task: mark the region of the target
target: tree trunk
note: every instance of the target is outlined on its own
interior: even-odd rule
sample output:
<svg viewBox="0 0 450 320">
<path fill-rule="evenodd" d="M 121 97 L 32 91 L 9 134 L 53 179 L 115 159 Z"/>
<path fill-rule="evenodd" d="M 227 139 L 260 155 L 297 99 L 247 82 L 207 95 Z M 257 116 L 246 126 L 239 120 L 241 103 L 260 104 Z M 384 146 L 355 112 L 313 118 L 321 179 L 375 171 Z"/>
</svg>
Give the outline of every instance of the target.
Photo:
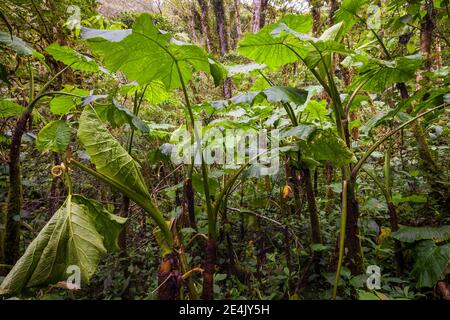
<svg viewBox="0 0 450 320">
<path fill-rule="evenodd" d="M 237 40 L 239 40 L 242 36 L 242 26 L 239 9 L 240 5 L 240 0 L 234 0 L 234 8 L 235 12 L 236 24 L 235 22 Z"/>
<path fill-rule="evenodd" d="M 251 31 L 254 33 L 258 32 L 265 24 L 265 12 L 268 4 L 268 0 L 253 0 L 252 9 Z"/>
<path fill-rule="evenodd" d="M 214 10 L 215 15 L 216 19 L 216 29 L 218 34 L 219 40 L 219 44 L 220 54 L 224 55 L 229 52 L 228 51 L 228 39 L 226 31 L 226 26 L 223 0 L 213 0 Z"/>
<path fill-rule="evenodd" d="M 26 126 L 31 114 L 30 109 L 26 109 L 17 122 L 12 138 L 9 155 L 9 186 L 6 206 L 2 212 L 2 217 L 0 221 L 5 224 L 5 228 L 0 236 L 0 244 L 3 242 L 3 247 L 4 253 L 0 253 L 4 260 L 0 262 L 1 263 L 10 265 L 14 265 L 20 256 L 20 227 L 21 223 L 20 218 L 20 214 L 23 202 L 22 187 L 22 180 L 20 154 L 21 139 L 26 130 Z"/>
<path fill-rule="evenodd" d="M 226 27 L 224 9 L 223 0 L 213 0 L 215 16 L 216 18 L 216 29 L 218 33 L 219 38 L 219 42 L 220 54 L 223 56 L 227 54 L 229 49 L 228 42 L 228 37 L 226 31 Z M 232 79 L 228 78 L 224 80 L 223 89 L 223 94 L 224 98 L 229 99 L 232 95 Z"/>
<path fill-rule="evenodd" d="M 321 25 L 320 19 L 320 15 L 321 7 L 320 2 L 315 0 L 311 0 L 310 3 L 311 9 L 311 14 L 313 21 L 312 32 L 315 37 L 316 37 L 319 35 L 320 31 L 320 23 Z"/>
<path fill-rule="evenodd" d="M 329 3 L 329 25 L 330 27 L 334 25 L 334 15 L 337 10 L 338 10 L 339 6 L 337 2 L 337 0 L 330 0 Z"/>
<path fill-rule="evenodd" d="M 206 49 L 210 54 L 213 50 L 213 48 L 211 34 L 209 24 L 208 12 L 208 8 L 207 4 L 205 0 L 197 0 L 201 10 L 200 19 L 200 23 L 202 30 L 203 37 L 205 44 Z"/>
<path fill-rule="evenodd" d="M 223 95 L 225 99 L 230 99 L 232 96 L 232 86 L 233 82 L 231 78 L 227 78 L 224 80 L 223 91 Z"/>
<path fill-rule="evenodd" d="M 187 19 L 188 21 L 187 25 L 191 40 L 196 43 L 200 43 L 201 41 L 201 37 L 199 37 L 197 31 L 198 29 L 202 30 L 201 25 L 199 29 L 198 26 L 199 20 L 201 20 L 200 15 L 197 11 L 197 9 L 195 5 L 195 1 L 190 4 L 190 10 L 189 10 Z"/>
</svg>

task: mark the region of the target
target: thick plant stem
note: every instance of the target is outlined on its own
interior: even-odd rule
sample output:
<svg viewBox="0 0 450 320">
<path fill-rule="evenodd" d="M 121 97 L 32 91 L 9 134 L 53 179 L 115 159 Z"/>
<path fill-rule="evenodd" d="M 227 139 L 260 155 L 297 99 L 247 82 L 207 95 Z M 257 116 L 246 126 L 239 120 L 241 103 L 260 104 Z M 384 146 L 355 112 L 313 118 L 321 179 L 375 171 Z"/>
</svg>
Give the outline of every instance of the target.
<svg viewBox="0 0 450 320">
<path fill-rule="evenodd" d="M 342 212 L 340 228 L 339 244 L 338 261 L 337 269 L 335 278 L 335 282 L 333 287 L 332 296 L 333 299 L 336 299 L 337 293 L 337 288 L 339 283 L 341 270 L 343 262 L 344 255 L 344 251 L 345 237 L 346 230 L 345 225 L 346 227 L 347 211 L 347 181 L 343 179 L 342 190 L 342 209 L 341 207 Z"/>
<path fill-rule="evenodd" d="M 182 215 L 189 221 L 190 228 L 191 227 L 195 229 L 197 228 L 195 213 L 194 200 L 194 192 L 192 184 L 192 180 L 190 178 L 186 178 L 184 182 L 183 189 Z"/>
<path fill-rule="evenodd" d="M 347 181 L 347 197 L 346 201 L 347 209 L 346 225 L 345 238 L 346 236 L 345 247 L 347 252 L 345 258 L 346 262 L 353 274 L 361 274 L 364 272 L 363 261 L 363 257 L 361 244 L 359 236 L 359 229 L 358 225 L 359 213 L 359 207 L 358 202 L 356 197 L 354 181 Z"/>
<path fill-rule="evenodd" d="M 203 155 L 203 151 L 201 147 L 201 141 L 195 126 L 195 121 L 191 105 L 184 80 L 180 69 L 177 62 L 176 67 L 180 78 L 186 105 L 189 115 L 193 138 L 200 149 L 201 155 L 201 169 L 202 179 L 205 195 L 208 223 L 208 241 L 205 250 L 204 263 L 202 299 L 211 300 L 214 298 L 213 283 L 214 271 L 216 263 L 216 249 L 217 229 L 216 225 L 218 208 L 220 204 L 213 209 L 212 203 L 210 195 L 209 185 L 208 170 Z"/>
<path fill-rule="evenodd" d="M 203 276 L 203 289 L 201 298 L 204 300 L 214 300 L 214 292 L 213 288 L 214 284 L 214 274 L 216 262 L 216 258 L 217 244 L 215 239 L 208 239 L 205 248 L 205 255 L 203 269 L 204 269 Z"/>
<path fill-rule="evenodd" d="M 321 243 L 320 225 L 318 213 L 315 198 L 312 179 L 311 178 L 311 174 L 309 169 L 305 168 L 303 170 L 305 190 L 306 194 L 309 214 L 310 215 L 311 233 L 312 243 Z"/>
<path fill-rule="evenodd" d="M 169 253 L 164 256 L 160 265 L 158 276 L 158 298 L 161 300 L 176 300 L 179 298 L 180 292 L 181 276 L 179 270 L 179 266 L 178 257 L 173 253 Z"/>
</svg>

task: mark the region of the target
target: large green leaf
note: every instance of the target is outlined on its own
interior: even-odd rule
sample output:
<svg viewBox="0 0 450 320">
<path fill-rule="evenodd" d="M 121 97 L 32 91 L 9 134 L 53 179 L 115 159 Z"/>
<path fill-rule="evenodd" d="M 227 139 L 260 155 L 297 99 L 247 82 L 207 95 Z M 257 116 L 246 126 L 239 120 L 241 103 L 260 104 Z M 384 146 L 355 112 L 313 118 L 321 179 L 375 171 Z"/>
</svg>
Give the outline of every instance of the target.
<svg viewBox="0 0 450 320">
<path fill-rule="evenodd" d="M 228 100 L 224 100 L 209 102 L 217 109 L 222 109 L 226 105 L 231 103 L 234 104 L 252 104 L 261 99 L 267 99 L 268 102 L 273 103 L 292 103 L 296 105 L 300 105 L 304 104 L 307 100 L 308 96 L 308 91 L 292 87 L 282 86 L 275 86 L 259 91 L 255 91 L 243 93 L 233 97 Z"/>
<path fill-rule="evenodd" d="M 11 37 L 10 33 L 0 31 L 0 44 L 3 44 L 13 50 L 19 55 L 33 55 L 34 50 L 30 45 L 19 38 L 14 36 Z"/>
<path fill-rule="evenodd" d="M 60 61 L 67 65 L 69 64 L 72 69 L 84 71 L 94 71 L 92 72 L 98 71 L 99 68 L 97 64 L 90 58 L 81 54 L 70 48 L 65 46 L 61 46 L 57 43 L 53 43 L 44 50 L 51 55 L 55 60 Z"/>
<path fill-rule="evenodd" d="M 408 80 L 415 79 L 416 71 L 421 65 L 422 61 L 419 55 L 399 57 L 391 61 L 380 60 L 361 55 L 357 55 L 353 57 L 355 63 L 363 65 L 359 69 L 358 75 L 354 79 L 352 86 L 356 86 L 363 82 L 366 82 L 363 87 L 364 90 L 380 92 L 384 91 L 386 87 L 395 83 L 407 82 Z"/>
<path fill-rule="evenodd" d="M 152 23 L 151 16 L 147 14 L 143 14 L 136 19 L 131 32 L 120 31 L 114 30 L 105 30 L 97 32 L 91 30 L 83 33 L 83 39 L 89 39 L 89 44 L 93 51 L 101 56 L 106 67 L 113 71 L 121 70 L 131 81 L 136 81 L 141 85 L 148 84 L 156 80 L 162 81 L 168 89 L 181 87 L 180 74 L 185 82 L 189 81 L 192 77 L 192 69 L 211 73 L 211 69 L 215 66 L 202 49 L 194 45 L 178 41 L 172 38 L 170 34 L 157 29 Z"/>
<path fill-rule="evenodd" d="M 345 26 L 344 31 L 347 32 L 354 24 L 358 22 L 359 18 L 358 18 L 360 10 L 370 1 L 366 0 L 344 0 L 340 6 L 339 10 L 336 11 L 335 15 L 336 21 L 340 21 L 344 22 Z"/>
<path fill-rule="evenodd" d="M 120 87 L 120 92 L 124 94 L 133 95 L 136 93 L 139 95 L 145 90 L 144 94 L 144 98 L 152 105 L 156 105 L 162 103 L 170 98 L 170 92 L 168 92 L 164 85 L 161 81 L 152 81 L 152 82 L 143 86 L 138 85 L 136 82 L 125 85 Z"/>
<path fill-rule="evenodd" d="M 36 142 L 36 146 L 38 150 L 42 152 L 45 151 L 50 150 L 61 153 L 65 151 L 70 141 L 70 137 L 71 129 L 69 125 L 65 121 L 61 120 L 57 120 L 49 123 L 44 127 L 40 131 L 37 136 Z"/>
<path fill-rule="evenodd" d="M 313 125 L 308 125 L 303 124 L 293 127 L 291 127 L 285 131 L 282 132 L 281 137 L 282 138 L 287 138 L 294 137 L 301 140 L 306 141 L 308 141 L 315 132 L 317 128 Z"/>
<path fill-rule="evenodd" d="M 243 74 L 248 74 L 256 70 L 261 70 L 267 67 L 264 65 L 259 64 L 255 63 L 250 63 L 248 64 L 243 64 L 226 66 L 224 67 L 226 68 L 228 77 L 232 77 L 236 75 Z"/>
<path fill-rule="evenodd" d="M 346 146 L 345 142 L 330 131 L 317 131 L 315 135 L 307 142 L 300 141 L 300 150 L 305 157 L 311 158 L 317 161 L 330 161 L 337 167 L 341 167 L 353 161 L 354 155 L 350 149 Z"/>
<path fill-rule="evenodd" d="M 101 120 L 107 121 L 114 127 L 119 127 L 127 123 L 135 129 L 145 133 L 149 133 L 149 129 L 148 125 L 135 115 L 128 109 L 124 106 L 120 104 L 117 100 L 113 99 L 113 101 L 111 104 L 101 105 L 96 106 L 95 109 L 97 113 Z"/>
<path fill-rule="evenodd" d="M 24 108 L 15 102 L 11 100 L 1 99 L 0 102 L 0 118 L 5 118 L 14 117 L 19 115 L 23 112 Z"/>
<path fill-rule="evenodd" d="M 312 20 L 310 16 L 302 15 L 289 15 L 281 20 L 277 23 L 265 27 L 255 34 L 248 34 L 240 41 L 238 50 L 243 55 L 261 64 L 265 64 L 271 67 L 277 67 L 299 60 L 298 55 L 303 56 L 308 52 L 308 48 L 302 43 L 287 33 L 282 33 L 275 37 L 270 33 L 281 23 L 298 33 L 306 33 L 310 31 L 312 24 Z"/>
<path fill-rule="evenodd" d="M 55 283 L 66 280 L 70 276 L 66 273 L 68 266 L 79 266 L 82 284 L 87 284 L 94 273 L 101 258 L 107 252 L 117 250 L 118 246 L 117 242 L 119 234 L 126 219 L 111 214 L 105 210 L 102 204 L 78 195 L 69 195 L 64 203 L 53 216 L 27 248 L 24 254 L 9 273 L 0 286 L 0 294 L 15 294 L 20 292 L 25 288 L 37 287 Z"/>
<path fill-rule="evenodd" d="M 268 101 L 272 103 L 277 102 L 289 103 L 293 103 L 297 105 L 301 105 L 306 102 L 308 95 L 308 91 L 292 87 L 278 86 L 273 86 L 275 87 L 270 87 L 262 91 L 267 98 Z"/>
<path fill-rule="evenodd" d="M 134 191 L 147 199 L 151 199 L 149 193 L 140 170 L 139 165 L 110 133 L 93 108 L 88 105 L 84 109 L 80 117 L 79 122 L 78 137 L 85 147 L 87 152 L 91 158 L 91 162 L 96 165 L 96 170 L 110 179 Z"/>
<path fill-rule="evenodd" d="M 64 95 L 59 95 L 54 97 L 50 102 L 50 109 L 53 114 L 58 115 L 64 115 L 82 103 L 82 97 L 89 96 L 89 91 L 81 89 L 75 88 L 67 84 L 61 92 L 66 92 L 81 96 L 80 98 L 72 96 Z"/>
<path fill-rule="evenodd" d="M 415 227 L 403 226 L 397 231 L 391 234 L 393 237 L 399 241 L 411 243 L 416 241 L 428 239 L 433 240 L 437 242 L 441 242 L 450 239 L 450 226 L 446 225 L 442 225 L 444 226 L 434 227 L 429 226 Z"/>
<path fill-rule="evenodd" d="M 335 24 L 324 32 L 319 38 L 312 37 L 308 35 L 300 33 L 292 29 L 284 23 L 280 23 L 271 33 L 271 35 L 277 38 L 283 38 L 292 45 L 297 42 L 296 48 L 303 48 L 303 52 L 300 55 L 310 70 L 316 68 L 320 61 L 324 61 L 327 65 L 330 69 L 331 57 L 331 53 L 349 54 L 349 53 L 353 52 L 340 43 L 342 36 L 342 23 Z M 319 65 L 322 69 L 324 65 Z"/>
<path fill-rule="evenodd" d="M 415 259 L 415 263 L 412 272 L 415 276 L 417 280 L 417 287 L 434 287 L 436 283 L 446 271 L 450 257 L 450 243 L 442 246 L 437 246 L 432 240 L 422 240 L 415 247 L 416 256 Z"/>
</svg>

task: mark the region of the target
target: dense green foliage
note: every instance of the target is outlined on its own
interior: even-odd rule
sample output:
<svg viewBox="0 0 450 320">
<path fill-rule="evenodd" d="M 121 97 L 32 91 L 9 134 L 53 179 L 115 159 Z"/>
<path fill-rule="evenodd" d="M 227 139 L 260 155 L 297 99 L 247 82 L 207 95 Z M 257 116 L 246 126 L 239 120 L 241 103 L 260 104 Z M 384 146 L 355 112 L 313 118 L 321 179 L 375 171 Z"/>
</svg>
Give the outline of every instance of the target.
<svg viewBox="0 0 450 320">
<path fill-rule="evenodd" d="M 247 17 L 237 1 L 223 0 L 227 4 L 226 25 L 220 28 L 220 12 L 214 7 L 202 11 L 202 1 L 179 0 L 176 11 L 169 3 L 159 14 L 139 13 L 107 18 L 95 13 L 93 1 L 77 1 L 84 15 L 73 29 L 64 20 L 68 1 L 49 1 L 49 6 L 8 1 L 0 7 L 0 94 L 1 213 L 0 218 L 0 295 L 37 299 L 213 299 L 450 299 L 448 289 L 450 252 L 449 115 L 449 1 L 401 0 L 384 2 L 351 0 L 329 1 L 321 7 L 311 1 L 312 14 L 292 6 L 288 13 L 281 0 L 265 7 L 264 18 Z M 186 157 L 196 162 L 178 163 L 173 159 L 173 149 L 193 144 L 207 150 Z M 228 164 L 207 162 L 234 143 L 244 145 L 244 154 L 227 154 Z M 381 268 L 381 288 L 368 288 L 366 267 L 375 265 Z M 262 143 L 250 134 L 277 132 L 279 137 L 269 136 L 271 150 L 255 153 Z M 71 289 L 68 270 L 75 265 L 80 271 L 81 288 Z M 273 172 L 266 167 L 276 159 L 280 169 Z M 238 134 L 231 142 L 221 134 L 230 131 Z M 252 30 L 241 30 L 242 21 L 251 22 Z M 207 31 L 217 27 L 218 34 Z"/>
</svg>

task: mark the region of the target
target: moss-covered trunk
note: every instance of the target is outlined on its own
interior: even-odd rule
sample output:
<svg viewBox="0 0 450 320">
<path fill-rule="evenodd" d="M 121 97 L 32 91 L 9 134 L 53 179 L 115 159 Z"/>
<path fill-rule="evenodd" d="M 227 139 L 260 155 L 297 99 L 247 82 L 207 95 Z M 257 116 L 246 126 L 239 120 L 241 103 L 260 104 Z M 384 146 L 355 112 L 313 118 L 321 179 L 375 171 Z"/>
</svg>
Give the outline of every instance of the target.
<svg viewBox="0 0 450 320">
<path fill-rule="evenodd" d="M 26 109 L 17 122 L 12 138 L 9 154 L 9 178 L 8 193 L 6 205 L 2 211 L 2 216 L 0 220 L 4 226 L 0 231 L 0 258 L 4 259 L 0 261 L 1 264 L 14 265 L 20 256 L 20 227 L 21 223 L 20 218 L 20 214 L 23 202 L 22 187 L 22 181 L 20 155 L 21 140 L 26 128 L 30 115 L 30 108 Z"/>
</svg>

